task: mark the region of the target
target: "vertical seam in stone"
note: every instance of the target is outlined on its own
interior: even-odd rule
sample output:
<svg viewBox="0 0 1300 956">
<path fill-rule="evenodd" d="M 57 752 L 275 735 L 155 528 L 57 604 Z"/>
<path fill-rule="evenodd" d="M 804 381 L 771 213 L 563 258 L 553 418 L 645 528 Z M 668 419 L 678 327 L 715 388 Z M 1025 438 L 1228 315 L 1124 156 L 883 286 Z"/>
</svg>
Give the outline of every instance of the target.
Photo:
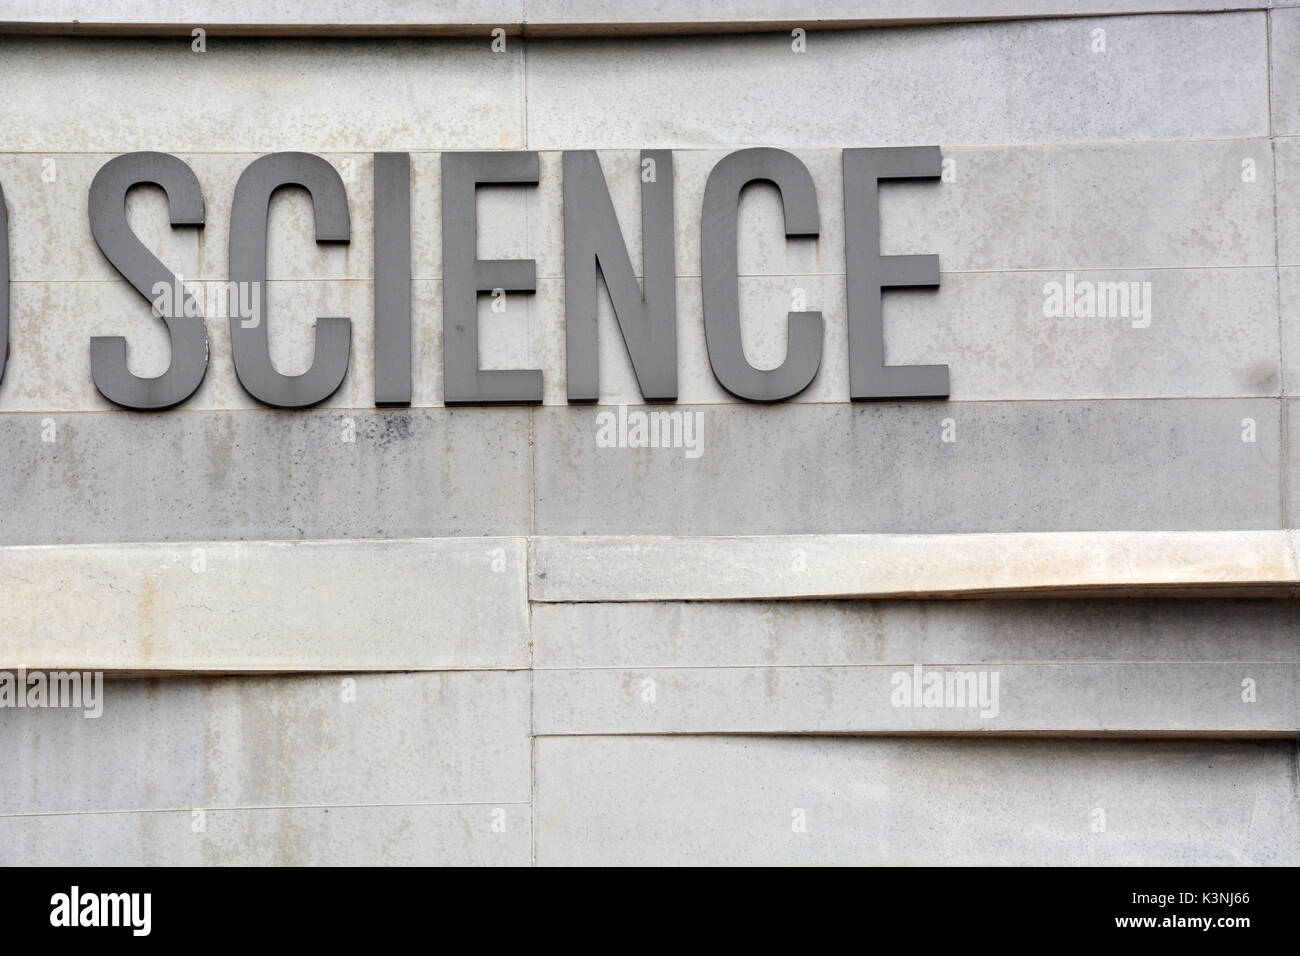
<svg viewBox="0 0 1300 956">
<path fill-rule="evenodd" d="M 537 862 L 537 757 L 534 721 L 535 678 L 533 636 L 533 608 L 531 592 L 531 573 L 532 541 L 536 531 L 535 420 L 537 408 L 529 407 L 528 412 L 528 455 L 529 536 L 525 539 L 524 585 L 527 609 L 528 694 L 528 722 L 530 769 L 530 865 L 535 867 Z M 522 10 L 520 34 L 520 84 L 523 149 L 529 148 L 528 128 L 526 6 Z M 533 306 L 539 291 L 535 291 L 531 299 L 526 299 L 527 333 L 530 347 L 533 341 Z M 526 239 L 531 239 L 528 199 L 524 200 L 524 234 Z M 545 383 L 543 379 L 543 403 L 545 392 Z"/>
<path fill-rule="evenodd" d="M 1279 196 L 1280 167 L 1273 118 L 1272 9 L 1265 11 L 1266 115 L 1266 125 L 1272 165 L 1272 205 L 1274 240 L 1275 300 L 1278 324 L 1279 346 L 1280 444 L 1280 467 L 1281 527 L 1290 529 L 1293 523 L 1290 518 L 1291 450 L 1289 437 L 1289 403 L 1286 380 L 1286 360 L 1281 283 L 1281 266 Z M 1300 596 L 1294 593 L 1291 600 L 1291 615 L 1293 640 L 1297 653 L 1293 668 L 1295 685 L 1300 687 L 1300 622 L 1297 618 L 1297 606 Z M 1300 739 L 1292 742 L 1293 788 L 1300 793 Z M 1294 533 L 1288 533 L 1287 543 L 1293 563 L 1297 559 Z M 1296 726 L 1300 728 L 1300 700 L 1297 700 Z"/>
<path fill-rule="evenodd" d="M 532 543 L 536 530 L 535 421 L 537 407 L 528 407 L 529 536 L 526 540 L 525 591 L 527 602 L 527 639 L 529 672 L 529 698 L 528 702 L 530 777 L 530 865 L 535 867 L 537 863 L 537 745 L 534 722 L 535 696 L 535 681 L 533 608 L 531 590 L 531 571 Z M 526 7 L 521 28 L 521 88 L 523 145 L 526 150 L 529 146 L 528 128 L 527 73 Z M 533 339 L 533 307 L 540 289 L 525 301 L 528 319 L 526 332 L 531 346 Z M 524 234 L 526 239 L 531 239 L 531 233 L 528 200 L 526 196 L 524 204 Z M 543 403 L 546 383 L 543 379 Z"/>
<path fill-rule="evenodd" d="M 1280 257 L 1280 221 L 1278 209 L 1278 190 L 1279 168 L 1272 118 L 1272 36 L 1271 11 L 1265 11 L 1266 125 L 1270 153 L 1272 188 L 1272 222 L 1274 237 L 1275 308 L 1278 328 L 1279 428 L 1279 486 L 1280 528 L 1290 528 L 1290 472 L 1291 454 L 1289 436 L 1289 404 L 1286 385 L 1285 333 L 1282 312 Z M 1300 644 L 1300 631 L 1296 639 Z"/>
<path fill-rule="evenodd" d="M 530 772 L 529 814 L 530 818 L 530 864 L 536 867 L 537 853 L 537 759 L 534 714 L 535 685 L 533 607 L 531 592 L 532 536 L 525 538 L 525 555 L 524 578 L 527 618 L 526 623 L 526 634 L 528 657 L 528 721 Z"/>
<path fill-rule="evenodd" d="M 520 24 L 519 35 L 519 99 L 524 108 L 520 110 L 520 120 L 524 126 L 524 149 L 528 148 L 528 40 L 524 35 L 524 26 Z"/>
</svg>

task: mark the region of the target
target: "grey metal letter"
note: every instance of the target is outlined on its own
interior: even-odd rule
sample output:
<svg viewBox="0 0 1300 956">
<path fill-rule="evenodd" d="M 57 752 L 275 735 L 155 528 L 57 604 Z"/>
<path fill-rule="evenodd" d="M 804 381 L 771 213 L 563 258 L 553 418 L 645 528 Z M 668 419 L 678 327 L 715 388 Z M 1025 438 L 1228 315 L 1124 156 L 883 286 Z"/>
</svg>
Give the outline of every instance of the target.
<svg viewBox="0 0 1300 956">
<path fill-rule="evenodd" d="M 823 327 L 821 312 L 788 312 L 788 346 L 785 361 L 773 370 L 760 370 L 750 364 L 744 354 L 740 332 L 737 251 L 737 225 L 740 193 L 750 182 L 765 181 L 775 184 L 782 196 L 786 237 L 817 236 L 820 230 L 816 190 L 806 166 L 791 153 L 771 148 L 752 148 L 734 152 L 720 160 L 710 173 L 704 193 L 701 232 L 702 290 L 707 353 L 716 378 L 726 390 L 744 399 L 775 402 L 793 396 L 808 386 L 819 369 L 822 351 Z"/>
<path fill-rule="evenodd" d="M 543 373 L 536 369 L 483 370 L 479 366 L 477 294 L 494 290 L 535 292 L 535 264 L 533 260 L 478 260 L 477 255 L 476 189 L 479 183 L 506 185 L 536 185 L 539 175 L 538 154 L 534 151 L 511 152 L 448 152 L 442 154 L 444 399 L 447 404 L 504 404 L 541 403 L 543 396 Z"/>
<path fill-rule="evenodd" d="M 135 410 L 158 410 L 172 407 L 188 399 L 200 386 L 208 366 L 208 343 L 204 321 L 190 293 L 172 294 L 180 282 L 133 234 L 126 217 L 126 196 L 130 189 L 139 184 L 157 184 L 167 195 L 171 226 L 203 226 L 204 204 L 201 188 L 190 166 L 172 155 L 154 152 L 135 152 L 112 158 L 98 170 L 90 187 L 88 205 L 91 230 L 96 243 L 110 263 L 150 304 L 166 325 L 170 336 L 171 361 L 168 370 L 156 378 L 141 378 L 128 371 L 126 339 L 120 336 L 93 336 L 90 342 L 92 377 L 98 391 L 111 402 Z M 166 295 L 158 296 L 159 284 L 169 289 Z"/>
<path fill-rule="evenodd" d="M 912 147 L 845 149 L 842 156 L 845 221 L 845 240 L 851 399 L 856 400 L 911 398 L 947 398 L 949 394 L 948 365 L 886 366 L 884 359 L 882 291 L 887 288 L 934 288 L 940 284 L 938 255 L 880 255 L 878 183 L 885 179 L 938 179 L 941 173 L 941 158 L 938 146 Z"/>
<path fill-rule="evenodd" d="M 412 358 L 411 331 L 411 234 L 410 157 L 408 153 L 376 153 L 374 157 L 374 291 L 375 405 L 410 406 L 412 394 L 411 372 Z"/>
<path fill-rule="evenodd" d="M 237 378 L 248 393 L 263 404 L 284 408 L 308 407 L 328 399 L 340 386 L 348 370 L 351 324 L 348 318 L 322 317 L 317 322 L 313 365 L 305 373 L 295 376 L 282 375 L 273 366 L 269 352 L 266 301 L 266 264 L 268 211 L 272 193 L 285 186 L 300 185 L 310 192 L 314 210 L 316 242 L 349 242 L 350 218 L 345 185 L 332 165 L 318 156 L 293 151 L 265 155 L 250 163 L 237 182 L 232 206 L 229 243 L 230 279 L 236 283 L 253 283 L 260 309 L 255 323 L 247 325 L 233 310 L 230 320 L 232 351 Z"/>
<path fill-rule="evenodd" d="M 643 397 L 649 401 L 671 401 L 677 398 L 673 177 L 671 150 L 654 150 L 641 152 L 641 196 L 644 296 L 638 285 L 596 152 L 587 150 L 563 153 L 563 195 L 568 401 L 593 402 L 599 398 L 597 344 L 597 268 L 604 279 Z"/>
</svg>

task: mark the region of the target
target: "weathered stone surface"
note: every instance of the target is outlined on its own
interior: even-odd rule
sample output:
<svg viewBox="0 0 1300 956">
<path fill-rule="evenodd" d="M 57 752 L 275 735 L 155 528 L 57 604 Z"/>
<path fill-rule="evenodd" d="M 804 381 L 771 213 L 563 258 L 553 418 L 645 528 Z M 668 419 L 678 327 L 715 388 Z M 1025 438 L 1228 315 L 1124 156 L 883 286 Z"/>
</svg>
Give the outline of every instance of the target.
<svg viewBox="0 0 1300 956">
<path fill-rule="evenodd" d="M 1098 525 L 1138 530 L 1242 529 L 1278 527 L 1277 405 L 1271 401 L 1241 400 L 1155 402 L 750 406 L 688 406 L 673 413 L 702 415 L 700 457 L 687 458 L 685 448 L 597 448 L 598 409 L 268 412 L 170 412 L 162 416 L 114 412 L 80 415 L 0 415 L 8 461 L 0 476 L 0 503 L 23 504 L 0 529 L 5 543 L 520 534 L 529 529 L 529 414 L 535 416 L 536 531 L 545 534 L 603 533 L 710 534 L 1087 530 Z M 817 475 L 802 495 L 791 476 Z M 1247 419 L 1255 421 L 1255 442 L 1243 441 Z M 956 442 L 943 442 L 944 429 L 955 429 Z"/>
<path fill-rule="evenodd" d="M 520 534 L 529 530 L 529 431 L 527 410 L 474 408 L 454 410 L 273 412 L 265 411 L 134 413 L 119 411 L 74 415 L 0 414 L 0 443 L 7 451 L 0 471 L 0 544 L 267 539 L 413 537 Z"/>
<path fill-rule="evenodd" d="M 1182 736 L 1294 736 L 1299 734 L 1295 664 L 1238 663 L 974 664 L 950 658 L 939 662 L 860 666 L 728 667 L 544 670 L 534 672 L 533 725 L 535 734 L 708 734 L 731 733 L 856 734 L 994 734 Z"/>
<path fill-rule="evenodd" d="M 596 603 L 532 604 L 533 664 L 538 668 L 795 667 L 961 661 L 971 664 L 1030 662 L 1069 664 L 1077 662 L 1254 662 L 1297 663 L 1294 600 L 1082 599 L 982 601 L 759 601 Z"/>
<path fill-rule="evenodd" d="M 687 448 L 598 447 L 602 409 L 542 409 L 535 412 L 535 532 L 543 535 L 630 534 L 916 533 L 1022 531 L 1267 529 L 1279 527 L 1279 408 L 1276 400 L 1220 400 L 832 405 L 688 406 L 674 411 L 699 416 L 703 438 L 697 457 L 687 458 Z"/>
<path fill-rule="evenodd" d="M 195 53 L 188 36 L 163 39 L 104 39 L 6 36 L 0 41 L 9 101 L 7 148 L 18 151 L 119 153 L 132 150 L 269 152 L 279 149 L 333 151 L 410 148 L 493 149 L 521 147 L 523 141 L 522 44 L 493 56 L 487 34 L 480 40 L 404 40 L 396 56 L 391 41 L 225 39 Z"/>
<path fill-rule="evenodd" d="M 1278 242 L 1277 254 L 1279 266 L 1300 266 L 1300 137 L 1275 139 L 1276 158 L 1278 174 L 1276 203 Z"/>
<path fill-rule="evenodd" d="M 1270 15 L 1270 28 L 1272 77 L 1270 87 L 1272 99 L 1272 128 L 1276 135 L 1300 135 L 1300 10 L 1292 6 L 1287 9 L 1276 9 Z"/>
<path fill-rule="evenodd" d="M 861 145 L 899 145 L 929 142 L 995 143 L 1138 138 L 1256 137 L 1267 132 L 1266 14 L 1260 12 L 1189 17 L 1135 17 L 1095 23 L 1071 19 L 840 33 L 809 37 L 806 54 L 793 53 L 789 35 L 643 40 L 632 46 L 618 40 L 529 43 L 526 79 L 529 144 L 547 149 L 579 142 L 598 148 L 761 145 L 821 145 L 846 141 Z M 1107 52 L 1092 53 L 1092 29 L 1106 29 Z M 1015 58 L 988 55 L 995 42 L 1017 50 Z M 593 108 L 590 97 L 595 88 L 609 107 Z"/>
<path fill-rule="evenodd" d="M 711 537 L 596 536 L 534 537 L 530 544 L 530 596 L 533 601 L 639 601 L 1006 594 L 1013 593 L 1068 594 L 1072 589 L 1117 593 L 1180 588 L 1256 589 L 1289 595 L 1300 582 L 1288 532 L 1154 533 L 1103 533 L 923 535 L 798 535 Z"/>
<path fill-rule="evenodd" d="M 0 779 L 0 814 L 392 804 L 529 802 L 529 678 L 524 672 L 461 672 L 454 673 L 198 678 L 106 682 L 103 716 L 90 720 L 74 709 L 25 709 L 0 720 L 0 747 L 11 767 Z"/>
<path fill-rule="evenodd" d="M 6 637 L 0 649 L 0 668 L 198 671 L 440 670 L 527 667 L 526 546 L 521 538 L 445 538 L 397 541 L 267 542 L 0 548 L 0 617 Z"/>
<path fill-rule="evenodd" d="M 1284 373 L 1283 380 L 1284 393 L 1288 396 L 1300 396 L 1300 267 L 1281 266 L 1278 271 L 1281 338 L 1281 362 Z"/>
<path fill-rule="evenodd" d="M 1300 859 L 1300 814 L 1294 786 L 1294 742 L 1048 741 L 696 736 L 692 737 L 542 737 L 537 743 L 537 862 L 541 864 L 900 864 L 1151 865 L 1296 864 Z"/>
<path fill-rule="evenodd" d="M 528 866 L 531 856 L 530 808 L 525 805 L 345 806 L 219 810 L 143 811 L 15 817 L 0 815 L 0 864 L 11 866 L 196 866 L 200 865 L 353 866 L 463 866 L 486 865 Z M 492 831 L 493 814 L 502 811 L 505 831 Z"/>
</svg>

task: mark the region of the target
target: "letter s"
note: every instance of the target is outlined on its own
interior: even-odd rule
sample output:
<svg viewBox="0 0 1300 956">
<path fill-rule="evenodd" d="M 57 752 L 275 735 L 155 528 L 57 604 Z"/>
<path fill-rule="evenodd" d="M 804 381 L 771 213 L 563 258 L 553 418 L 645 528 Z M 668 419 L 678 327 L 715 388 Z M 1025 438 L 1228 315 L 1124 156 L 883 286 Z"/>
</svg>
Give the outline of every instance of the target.
<svg viewBox="0 0 1300 956">
<path fill-rule="evenodd" d="M 158 184 L 167 194 L 171 226 L 203 226 L 204 202 L 198 179 L 188 165 L 172 155 L 154 152 L 135 152 L 112 158 L 96 173 L 89 191 L 89 213 L 92 236 L 107 259 L 146 300 L 153 303 L 154 287 L 161 283 L 173 288 L 178 280 L 141 242 L 129 226 L 126 215 L 126 196 L 130 189 L 139 184 Z M 208 366 L 208 343 L 205 324 L 195 305 L 185 306 L 192 296 L 173 297 L 161 318 L 168 327 L 172 357 L 169 369 L 157 378 L 141 378 L 128 371 L 126 338 L 118 336 L 91 338 L 92 376 L 97 389 L 111 402 L 135 410 L 157 410 L 169 408 L 187 400 L 200 386 Z"/>
</svg>

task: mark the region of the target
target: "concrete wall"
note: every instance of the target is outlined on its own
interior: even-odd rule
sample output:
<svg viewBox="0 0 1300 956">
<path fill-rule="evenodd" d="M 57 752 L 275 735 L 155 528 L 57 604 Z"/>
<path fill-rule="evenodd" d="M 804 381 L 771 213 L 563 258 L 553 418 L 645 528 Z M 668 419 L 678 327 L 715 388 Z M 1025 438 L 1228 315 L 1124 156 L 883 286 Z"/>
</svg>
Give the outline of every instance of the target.
<svg viewBox="0 0 1300 956">
<path fill-rule="evenodd" d="M 1300 6 L 1276 3 L 920 3 L 904 26 L 885 4 L 661 4 L 653 17 L 618 3 L 445 6 L 308 4 L 269 20 L 258 5 L 138 3 L 131 13 L 76 4 L 0 2 L 1 175 L 11 224 L 11 352 L 0 401 L 0 668 L 92 668 L 109 672 L 103 712 L 0 709 L 0 863 L 1300 863 L 1294 470 L 1300 307 Z M 90 178 L 110 156 L 144 148 L 176 153 L 195 169 L 207 203 L 203 229 L 171 229 L 160 189 L 133 191 L 130 223 L 170 268 L 201 283 L 226 281 L 231 196 L 240 171 L 262 152 L 307 149 L 333 162 L 347 183 L 353 231 L 347 246 L 316 246 L 306 193 L 284 190 L 272 202 L 269 266 L 271 354 L 286 374 L 309 366 L 317 315 L 353 319 L 353 361 L 342 389 L 322 407 L 289 413 L 259 407 L 235 381 L 225 319 L 208 318 L 212 365 L 200 391 L 180 410 L 145 415 L 111 407 L 91 383 L 88 337 L 125 334 L 136 374 L 159 374 L 169 361 L 165 331 L 94 246 L 85 209 Z M 608 301 L 599 304 L 601 405 L 566 404 L 560 151 L 597 149 L 639 274 L 639 148 L 674 149 L 680 410 L 700 416 L 701 451 L 598 447 L 599 415 L 641 398 Z M 736 402 L 711 377 L 700 315 L 699 214 L 706 176 L 722 155 L 752 144 L 788 148 L 807 164 L 819 194 L 821 237 L 785 242 L 777 193 L 753 187 L 742 201 L 739 253 L 746 353 L 757 366 L 779 363 L 795 297 L 826 316 L 823 368 L 807 392 L 776 407 Z M 443 402 L 440 150 L 539 149 L 541 184 L 481 192 L 479 256 L 536 259 L 539 290 L 479 311 L 485 365 L 543 369 L 542 408 L 446 408 Z M 939 254 L 941 288 L 885 294 L 887 361 L 950 364 L 950 402 L 849 404 L 841 148 L 936 143 L 951 163 L 947 180 L 882 187 L 882 252 Z M 412 152 L 414 407 L 374 408 L 372 151 Z M 1151 283 L 1146 319 L 1044 317 L 1044 285 L 1074 280 Z M 914 669 L 997 675 L 998 710 L 896 706 L 896 677 Z M 207 25 L 207 52 L 192 51 L 189 28 Z M 807 16 L 806 53 L 790 44 Z"/>
</svg>

